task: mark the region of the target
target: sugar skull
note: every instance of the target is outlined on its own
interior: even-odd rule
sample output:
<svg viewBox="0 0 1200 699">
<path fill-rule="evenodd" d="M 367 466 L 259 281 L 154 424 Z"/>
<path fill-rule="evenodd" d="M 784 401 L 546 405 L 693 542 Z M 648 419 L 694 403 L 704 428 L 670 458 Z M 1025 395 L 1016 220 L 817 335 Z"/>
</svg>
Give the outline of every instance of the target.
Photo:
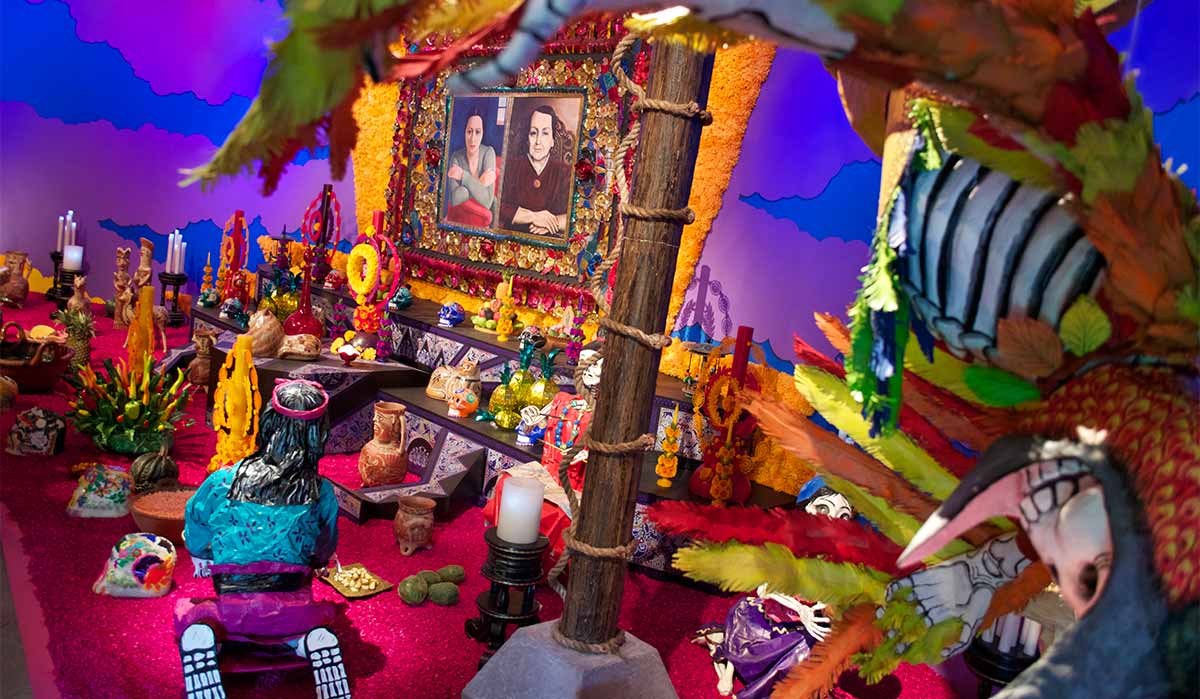
<svg viewBox="0 0 1200 699">
<path fill-rule="evenodd" d="M 546 334 L 537 326 L 527 326 L 522 332 L 519 338 L 519 342 L 520 346 L 531 345 L 536 349 L 540 349 L 544 348 L 547 342 Z"/>
<path fill-rule="evenodd" d="M 129 498 L 132 488 L 132 477 L 128 472 L 106 465 L 98 464 L 88 469 L 80 478 L 67 506 L 67 514 L 74 517 L 91 518 L 108 518 L 121 517 L 129 513 Z"/>
<path fill-rule="evenodd" d="M 411 289 L 408 285 L 399 286 L 388 303 L 388 310 L 393 312 L 405 310 L 412 305 L 414 299 Z"/>
<path fill-rule="evenodd" d="M 459 303 L 454 302 L 443 305 L 438 314 L 440 327 L 454 327 L 462 323 L 465 318 L 465 310 Z"/>
<path fill-rule="evenodd" d="M 447 400 L 449 408 L 448 413 L 449 417 L 468 417 L 478 409 L 480 400 L 478 392 L 469 386 L 464 385 L 460 385 L 452 390 Z"/>
<path fill-rule="evenodd" d="M 548 417 L 534 405 L 524 407 L 520 412 L 521 420 L 517 427 L 517 444 L 524 446 L 530 446 L 540 441 L 546 432 Z"/>
<path fill-rule="evenodd" d="M 171 588 L 176 560 L 176 553 L 173 544 L 167 539 L 152 533 L 143 532 L 124 535 L 113 548 L 102 573 L 93 586 L 94 593 L 121 597 L 146 598 L 164 596 Z"/>
<path fill-rule="evenodd" d="M 583 383 L 585 388 L 590 391 L 595 391 L 599 384 L 603 366 L 603 357 L 586 368 L 583 377 Z M 583 350 L 580 354 L 580 359 L 581 363 L 588 360 L 598 353 L 594 350 Z"/>
<path fill-rule="evenodd" d="M 9 432 L 7 448 L 8 453 L 15 455 L 35 455 L 44 456 L 62 452 L 66 425 L 65 420 L 57 414 L 39 407 L 35 407 L 20 413 Z"/>
</svg>

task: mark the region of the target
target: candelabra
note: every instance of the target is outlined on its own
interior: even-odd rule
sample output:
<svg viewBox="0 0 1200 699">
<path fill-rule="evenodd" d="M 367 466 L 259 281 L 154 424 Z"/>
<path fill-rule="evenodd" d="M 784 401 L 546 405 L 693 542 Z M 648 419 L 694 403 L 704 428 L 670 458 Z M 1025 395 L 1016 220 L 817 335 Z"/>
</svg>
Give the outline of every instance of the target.
<svg viewBox="0 0 1200 699">
<path fill-rule="evenodd" d="M 76 276 L 82 274 L 81 270 L 68 270 L 62 265 L 64 257 L 62 252 L 56 251 L 51 253 L 51 258 L 54 265 L 54 280 L 51 287 L 47 291 L 45 295 L 47 299 L 54 302 L 59 310 L 65 309 L 68 301 L 74 294 L 74 280 Z"/>
<path fill-rule="evenodd" d="M 61 282 L 61 268 L 63 260 L 63 253 L 60 251 L 55 251 L 50 253 L 54 271 L 52 284 L 45 294 L 47 300 L 57 303 L 60 295 L 59 287 Z"/>
<path fill-rule="evenodd" d="M 496 528 L 490 528 L 484 533 L 489 552 L 481 573 L 490 581 L 490 588 L 479 595 L 476 601 L 480 616 L 466 621 L 465 628 L 467 636 L 487 645 L 479 663 L 480 669 L 505 642 L 509 625 L 521 627 L 537 623 L 541 605 L 535 599 L 535 585 L 543 577 L 542 557 L 550 542 L 543 535 L 531 544 L 513 544 L 500 538 Z"/>
<path fill-rule="evenodd" d="M 172 288 L 172 300 L 168 312 L 167 326 L 172 327 L 178 327 L 184 325 L 185 317 L 179 305 L 180 288 L 188 281 L 187 274 L 162 272 L 157 275 L 161 285 L 160 305 L 167 307 L 167 289 Z"/>
<path fill-rule="evenodd" d="M 978 698 L 990 697 L 997 687 L 1004 687 L 1033 664 L 1039 657 L 1037 642 L 1042 626 L 1034 621 L 1011 614 L 1003 617 L 995 624 L 998 629 L 990 629 L 974 639 L 963 655 L 966 665 L 979 679 Z"/>
</svg>

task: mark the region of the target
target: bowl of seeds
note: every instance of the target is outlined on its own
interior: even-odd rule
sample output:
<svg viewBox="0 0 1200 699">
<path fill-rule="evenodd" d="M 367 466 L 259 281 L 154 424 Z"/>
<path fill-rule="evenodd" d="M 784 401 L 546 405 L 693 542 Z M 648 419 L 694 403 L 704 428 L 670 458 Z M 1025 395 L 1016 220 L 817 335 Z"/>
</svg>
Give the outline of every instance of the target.
<svg viewBox="0 0 1200 699">
<path fill-rule="evenodd" d="M 333 567 L 326 568 L 317 578 L 330 585 L 344 597 L 348 599 L 360 599 L 372 596 L 391 589 L 393 585 L 372 573 L 362 564 L 341 565 L 335 558 Z"/>
</svg>

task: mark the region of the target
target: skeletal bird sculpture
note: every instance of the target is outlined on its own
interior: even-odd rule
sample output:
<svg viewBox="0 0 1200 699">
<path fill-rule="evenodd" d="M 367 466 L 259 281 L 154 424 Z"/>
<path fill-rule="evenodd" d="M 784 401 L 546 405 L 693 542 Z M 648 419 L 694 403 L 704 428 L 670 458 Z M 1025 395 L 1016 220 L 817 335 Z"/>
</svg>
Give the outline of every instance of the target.
<svg viewBox="0 0 1200 699">
<path fill-rule="evenodd" d="M 377 79 L 421 78 L 450 67 L 461 54 L 494 33 L 512 32 L 507 49 L 450 80 L 459 92 L 507 83 L 573 16 L 590 11 L 659 11 L 630 18 L 628 26 L 653 38 L 713 46 L 747 35 L 818 53 L 838 76 L 851 122 L 884 160 L 880 223 L 848 329 L 830 316 L 817 321 L 846 360 L 844 369 L 799 342 L 796 387 L 821 415 L 858 444 L 856 449 L 781 405 L 757 396 L 749 404 L 765 431 L 812 465 L 889 539 L 885 548 L 861 536 L 862 548 L 825 549 L 788 524 L 748 531 L 724 524 L 678 555 L 675 563 L 691 576 L 747 592 L 767 581 L 770 591 L 828 601 L 838 612 L 821 650 L 776 686 L 774 696 L 820 697 L 849 664 L 874 680 L 901 662 L 940 662 L 1001 614 L 1018 611 L 1053 578 L 1080 620 L 1000 695 L 1008 699 L 1060 699 L 1195 696 L 1200 638 L 1200 385 L 1196 379 L 1200 341 L 1200 226 L 1195 197 L 1161 161 L 1149 117 L 1104 35 L 1132 17 L 1134 2 L 899 0 L 691 0 L 668 2 L 553 0 L 291 3 L 292 32 L 278 45 L 258 99 L 211 163 L 188 173 L 204 183 L 260 163 L 268 191 L 298 148 L 328 141 L 335 175 L 341 174 L 357 131 L 350 110 L 365 71 Z M 394 56 L 389 48 L 400 35 L 408 46 L 445 32 L 455 35 L 442 49 Z M 896 567 L 878 563 L 887 547 L 905 547 Z M 677 513 L 659 512 L 665 527 Z"/>
</svg>

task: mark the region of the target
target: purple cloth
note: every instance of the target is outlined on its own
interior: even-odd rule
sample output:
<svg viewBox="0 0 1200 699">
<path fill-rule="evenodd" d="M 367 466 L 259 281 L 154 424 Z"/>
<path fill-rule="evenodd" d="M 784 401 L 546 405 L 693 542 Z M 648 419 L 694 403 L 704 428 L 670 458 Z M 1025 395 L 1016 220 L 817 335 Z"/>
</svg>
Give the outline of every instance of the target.
<svg viewBox="0 0 1200 699">
<path fill-rule="evenodd" d="M 785 676 L 792 667 L 807 658 L 816 642 L 807 632 L 800 621 L 787 620 L 786 610 L 780 616 L 782 620 L 773 619 L 774 614 L 768 615 L 767 605 L 779 606 L 752 596 L 741 600 L 728 612 L 723 629 L 725 635 L 722 643 L 710 652 L 715 660 L 731 662 L 744 687 L 735 694 L 740 699 L 765 699 L 770 696 L 774 684 Z M 714 625 L 706 628 L 713 630 L 722 628 Z"/>
<path fill-rule="evenodd" d="M 311 587 L 295 591 L 277 592 L 225 593 L 212 598 L 184 598 L 177 601 L 174 613 L 174 625 L 177 638 L 190 624 L 207 623 L 213 628 L 218 638 L 256 643 L 273 644 L 295 639 L 316 627 L 332 625 L 337 606 L 330 602 L 318 602 L 313 599 Z M 214 574 L 266 574 L 312 572 L 307 567 L 275 562 L 260 562 L 244 565 L 222 564 L 211 567 Z"/>
</svg>

